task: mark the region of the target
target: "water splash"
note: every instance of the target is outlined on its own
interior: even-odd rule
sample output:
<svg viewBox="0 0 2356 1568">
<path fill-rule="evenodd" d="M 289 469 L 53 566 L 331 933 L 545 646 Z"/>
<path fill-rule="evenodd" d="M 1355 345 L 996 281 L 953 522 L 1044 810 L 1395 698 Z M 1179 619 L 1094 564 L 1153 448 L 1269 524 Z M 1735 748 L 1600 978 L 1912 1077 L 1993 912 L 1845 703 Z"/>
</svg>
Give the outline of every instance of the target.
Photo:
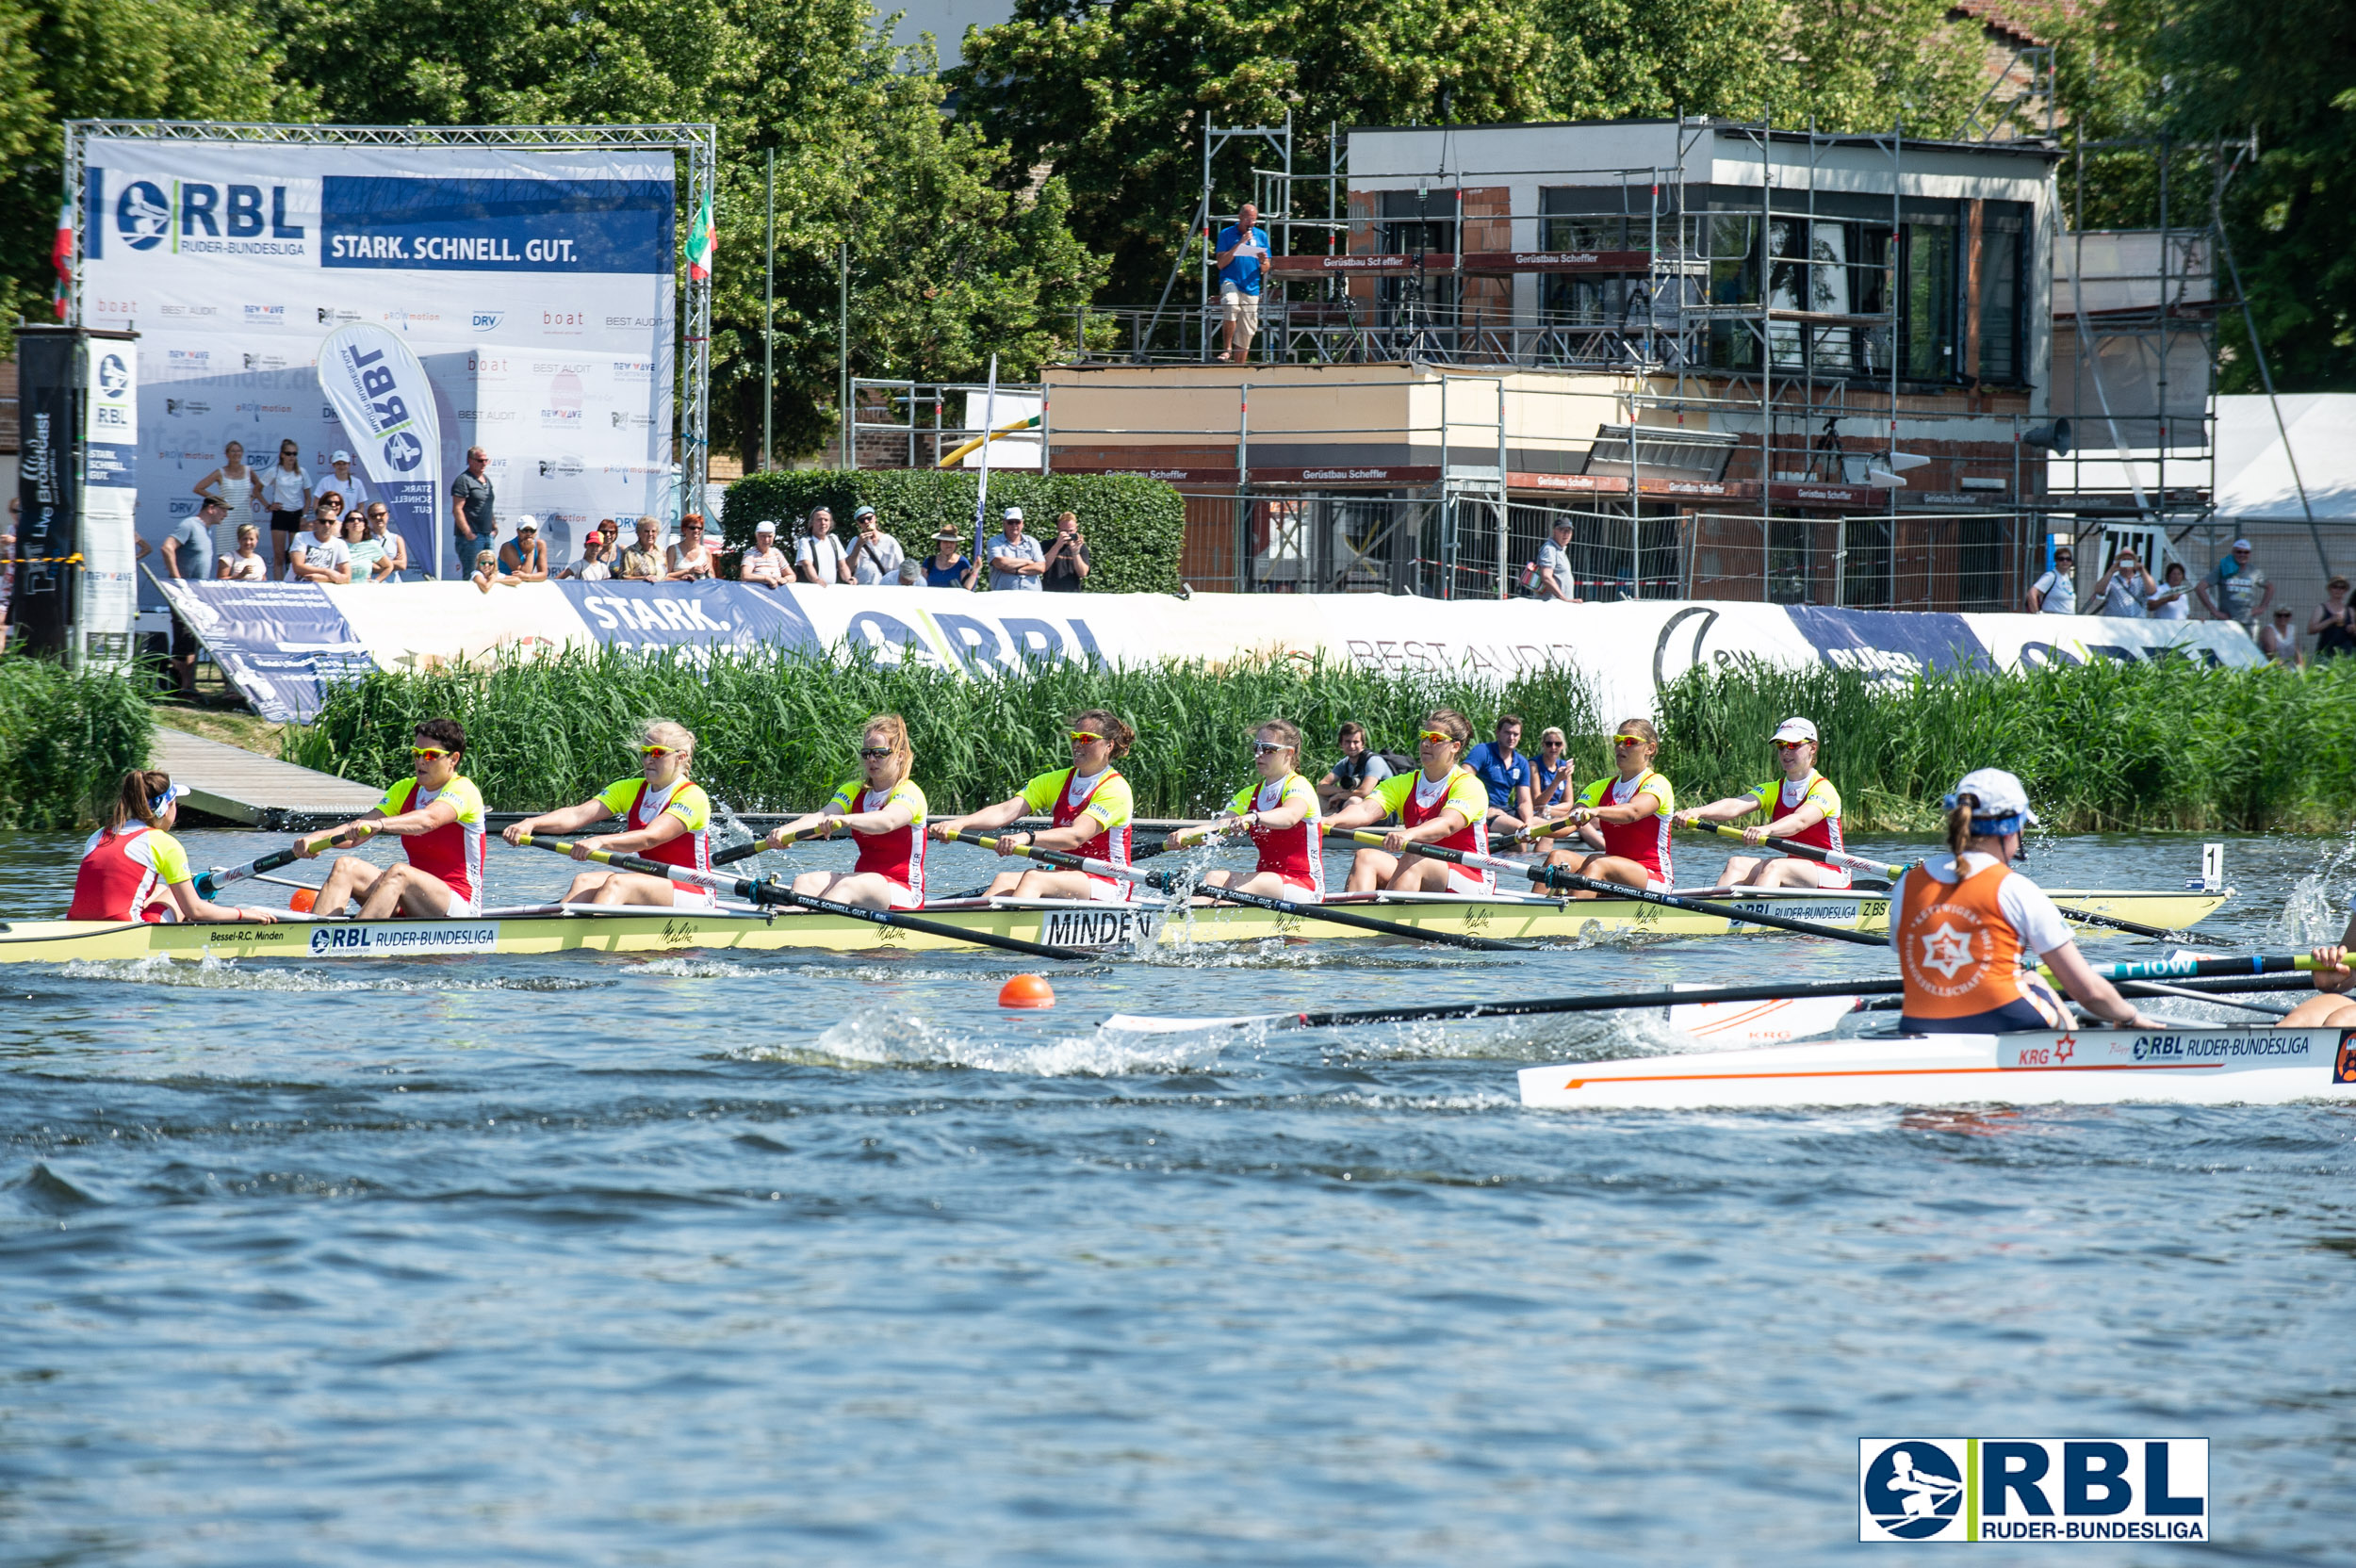
<svg viewBox="0 0 2356 1568">
<path fill-rule="evenodd" d="M 1233 1038 L 1142 1037 L 1099 1029 L 1088 1037 L 1065 1037 L 1031 1043 L 990 1040 L 942 1028 L 918 1016 L 869 1013 L 836 1023 L 810 1043 L 756 1048 L 728 1054 L 736 1057 L 815 1065 L 917 1069 L 960 1069 L 1020 1076 L 1057 1077 L 1077 1076 L 1103 1077 L 1209 1070 L 1217 1064 Z"/>
</svg>

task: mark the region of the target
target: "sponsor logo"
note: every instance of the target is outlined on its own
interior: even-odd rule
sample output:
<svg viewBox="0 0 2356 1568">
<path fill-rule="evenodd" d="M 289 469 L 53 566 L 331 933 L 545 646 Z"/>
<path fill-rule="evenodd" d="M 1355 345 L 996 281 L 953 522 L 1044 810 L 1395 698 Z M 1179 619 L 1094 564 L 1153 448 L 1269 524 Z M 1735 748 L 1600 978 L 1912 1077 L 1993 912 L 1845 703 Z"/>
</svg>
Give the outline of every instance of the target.
<svg viewBox="0 0 2356 1568">
<path fill-rule="evenodd" d="M 610 376 L 616 382 L 651 383 L 655 368 L 652 361 L 610 361 Z"/>
<path fill-rule="evenodd" d="M 310 932 L 309 952 L 320 956 L 367 956 L 399 955 L 488 952 L 496 948 L 498 929 L 497 923 L 465 923 L 447 922 L 385 923 L 320 923 Z"/>
<path fill-rule="evenodd" d="M 477 332 L 490 332 L 498 329 L 503 321 L 507 312 L 477 310 L 471 314 L 469 325 L 471 330 Z"/>
<path fill-rule="evenodd" d="M 101 358 L 97 369 L 98 388 L 103 395 L 110 400 L 123 397 L 131 384 L 129 368 L 120 353 L 107 352 Z"/>
<path fill-rule="evenodd" d="M 2334 1083 L 2356 1084 L 2356 1031 L 2344 1032 L 2338 1050 L 2334 1066 Z"/>
<path fill-rule="evenodd" d="M 242 307 L 245 324 L 251 327 L 274 328 L 286 326 L 287 318 L 286 307 L 280 304 L 262 305 L 249 303 Z"/>
<path fill-rule="evenodd" d="M 585 329 L 586 316 L 580 311 L 542 310 L 540 325 L 544 333 L 565 335 L 577 335 Z"/>
<path fill-rule="evenodd" d="M 2197 1438 L 2130 1438 L 2100 1439 L 1859 1439 L 1859 1541 L 2020 1542 L 2207 1541 L 2210 1536 L 2208 1441 Z"/>
<path fill-rule="evenodd" d="M 361 312 L 327 306 L 318 306 L 316 310 L 318 323 L 323 325 L 342 325 L 359 321 L 364 318 Z"/>
<path fill-rule="evenodd" d="M 1303 469 L 1302 474 L 1303 481 L 1347 481 L 1365 480 L 1379 481 L 1390 478 L 1390 469 L 1379 468 L 1328 468 Z"/>
<path fill-rule="evenodd" d="M 547 402 L 540 411 L 543 427 L 564 429 L 580 427 L 583 419 L 585 389 L 581 376 L 568 367 L 560 370 L 550 379 Z"/>
<path fill-rule="evenodd" d="M 400 431 L 386 437 L 382 449 L 384 462 L 395 471 L 405 474 L 415 470 L 422 463 L 424 456 L 423 445 L 413 432 Z"/>
<path fill-rule="evenodd" d="M 2236 1036 L 2177 1035 L 2171 1034 L 2137 1035 L 2132 1042 L 2131 1056 L 2134 1061 L 2172 1062 L 2217 1064 L 2237 1059 L 2307 1057 L 2311 1052 L 2308 1038 L 2302 1031 L 2270 1031 L 2261 1035 Z"/>
<path fill-rule="evenodd" d="M 1154 910 L 1108 905 L 1100 908 L 1049 911 L 1042 915 L 1040 941 L 1050 944 L 1081 947 L 1126 946 L 1141 939 L 1151 940 L 1159 933 L 1162 916 Z"/>
<path fill-rule="evenodd" d="M 542 459 L 537 462 L 540 478 L 579 478 L 583 472 L 583 466 L 580 459 L 571 455 L 549 459 Z"/>
<path fill-rule="evenodd" d="M 168 318 L 206 318 L 217 317 L 220 313 L 219 307 L 211 305 L 167 304 L 161 307 L 161 314 Z"/>
<path fill-rule="evenodd" d="M 288 221 L 286 186 L 219 184 L 173 180 L 169 190 L 153 179 L 135 179 L 126 184 L 113 204 L 117 237 L 132 251 L 150 251 L 169 243 L 174 253 L 299 256 L 306 253 L 306 227 Z"/>
<path fill-rule="evenodd" d="M 603 325 L 609 329 L 638 330 L 650 329 L 662 324 L 656 318 L 615 316 L 608 316 L 603 318 Z"/>
<path fill-rule="evenodd" d="M 653 416 L 633 414 L 616 410 L 610 412 L 611 427 L 617 430 L 651 429 L 654 423 Z"/>
<path fill-rule="evenodd" d="M 272 403 L 264 403 L 254 401 L 246 401 L 236 404 L 235 412 L 240 415 L 290 415 L 292 410 L 291 404 Z"/>
<path fill-rule="evenodd" d="M 116 223 L 118 235 L 128 247 L 138 252 L 155 249 L 168 237 L 172 224 L 172 206 L 164 191 L 151 181 L 136 180 L 125 186 L 116 204 Z"/>
<path fill-rule="evenodd" d="M 287 368 L 287 360 L 284 355 L 246 353 L 241 355 L 244 369 L 249 371 L 259 370 L 282 370 Z"/>
<path fill-rule="evenodd" d="M 166 349 L 167 368 L 209 369 L 210 351 L 200 350 Z"/>
</svg>

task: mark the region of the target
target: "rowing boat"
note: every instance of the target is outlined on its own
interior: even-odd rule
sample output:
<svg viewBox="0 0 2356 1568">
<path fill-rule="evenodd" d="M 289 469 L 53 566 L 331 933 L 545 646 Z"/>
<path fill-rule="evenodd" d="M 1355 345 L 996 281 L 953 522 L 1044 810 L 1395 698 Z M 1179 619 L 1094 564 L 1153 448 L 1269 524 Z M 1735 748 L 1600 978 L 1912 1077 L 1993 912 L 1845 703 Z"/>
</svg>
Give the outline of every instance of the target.
<svg viewBox="0 0 2356 1568">
<path fill-rule="evenodd" d="M 2002 1035 L 1860 1036 L 1760 1048 L 1595 1061 L 1525 1069 L 1518 1075 L 1523 1104 L 1537 1108 L 1689 1109 L 1972 1103 L 2279 1103 L 2308 1100 L 2356 1100 L 2356 1030 L 2202 1025 L 2155 1030 L 2107 1028 Z"/>
<path fill-rule="evenodd" d="M 19 922 L 0 924 L 0 962 L 246 957 L 400 958 L 455 954 L 547 954 L 571 951 L 642 952 L 695 949 L 864 951 L 959 949 L 956 939 L 826 914 L 670 910 L 539 905 L 490 910 L 473 919 L 368 921 L 291 917 L 278 923 L 155 923 L 126 922 Z M 1375 939 L 1363 931 L 1258 908 L 1048 900 L 968 899 L 925 906 L 924 917 L 946 926 L 1059 946 L 1110 950 L 1153 941 L 1169 946 L 1303 939 Z M 1566 941 L 1632 932 L 1669 937 L 1711 937 L 1757 930 L 1725 917 L 1609 898 L 1586 901 L 1534 896 L 1382 893 L 1332 900 L 1339 907 L 1377 912 L 1388 921 L 1423 929 L 1497 939 Z M 1887 896 L 1795 888 L 1715 900 L 1742 912 L 1794 915 L 1837 928 L 1881 932 L 1889 926 Z M 2053 891 L 2056 904 L 2171 928 L 2188 927 L 2215 911 L 2229 894 L 2190 890 Z"/>
</svg>

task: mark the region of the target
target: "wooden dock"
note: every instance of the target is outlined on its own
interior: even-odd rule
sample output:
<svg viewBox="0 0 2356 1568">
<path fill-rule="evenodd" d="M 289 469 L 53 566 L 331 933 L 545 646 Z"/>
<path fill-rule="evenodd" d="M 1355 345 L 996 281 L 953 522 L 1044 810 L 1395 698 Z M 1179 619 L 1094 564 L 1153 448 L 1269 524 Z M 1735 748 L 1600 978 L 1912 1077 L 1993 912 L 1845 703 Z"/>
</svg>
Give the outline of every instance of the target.
<svg viewBox="0 0 2356 1568">
<path fill-rule="evenodd" d="M 335 825 L 368 811 L 382 797 L 382 789 L 327 775 L 169 727 L 157 727 L 152 746 L 150 765 L 167 772 L 186 793 L 184 808 L 230 824 L 288 833 Z"/>
</svg>

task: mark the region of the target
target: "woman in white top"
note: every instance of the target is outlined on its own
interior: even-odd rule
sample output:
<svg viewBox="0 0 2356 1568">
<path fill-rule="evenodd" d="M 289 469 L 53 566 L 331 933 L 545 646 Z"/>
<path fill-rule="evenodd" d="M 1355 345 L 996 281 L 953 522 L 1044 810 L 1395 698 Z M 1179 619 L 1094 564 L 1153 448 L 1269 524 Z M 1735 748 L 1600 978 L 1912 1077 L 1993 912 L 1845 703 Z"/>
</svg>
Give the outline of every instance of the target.
<svg viewBox="0 0 2356 1568">
<path fill-rule="evenodd" d="M 283 574 L 287 563 L 288 550 L 312 509 L 314 500 L 309 478 L 300 466 L 300 447 L 290 439 L 282 441 L 276 465 L 259 476 L 257 488 L 262 500 L 269 510 L 275 569 Z"/>
<path fill-rule="evenodd" d="M 216 571 L 218 580 L 258 583 L 268 580 L 268 562 L 258 551 L 259 531 L 257 524 L 247 522 L 237 526 L 232 551 L 218 558 Z"/>
<path fill-rule="evenodd" d="M 742 581 L 774 590 L 781 587 L 792 571 L 792 565 L 785 554 L 776 544 L 777 525 L 774 521 L 763 520 L 755 525 L 753 545 L 742 553 L 740 568 Z"/>
<path fill-rule="evenodd" d="M 704 520 L 700 514 L 690 513 L 682 517 L 679 540 L 666 548 L 664 580 L 688 581 L 712 578 L 715 572 L 711 551 L 704 543 Z"/>
<path fill-rule="evenodd" d="M 225 509 L 224 516 L 214 528 L 214 551 L 217 561 L 235 554 L 238 529 L 256 522 L 261 495 L 258 476 L 245 464 L 243 444 L 233 439 L 224 444 L 222 464 L 193 485 L 193 493 L 220 500 Z"/>
<path fill-rule="evenodd" d="M 2146 599 L 2147 617 L 2155 620 L 2185 620 L 2189 614 L 2191 587 L 2185 580 L 2185 568 L 2182 563 L 2172 561 L 2165 567 L 2162 584 Z"/>
</svg>

